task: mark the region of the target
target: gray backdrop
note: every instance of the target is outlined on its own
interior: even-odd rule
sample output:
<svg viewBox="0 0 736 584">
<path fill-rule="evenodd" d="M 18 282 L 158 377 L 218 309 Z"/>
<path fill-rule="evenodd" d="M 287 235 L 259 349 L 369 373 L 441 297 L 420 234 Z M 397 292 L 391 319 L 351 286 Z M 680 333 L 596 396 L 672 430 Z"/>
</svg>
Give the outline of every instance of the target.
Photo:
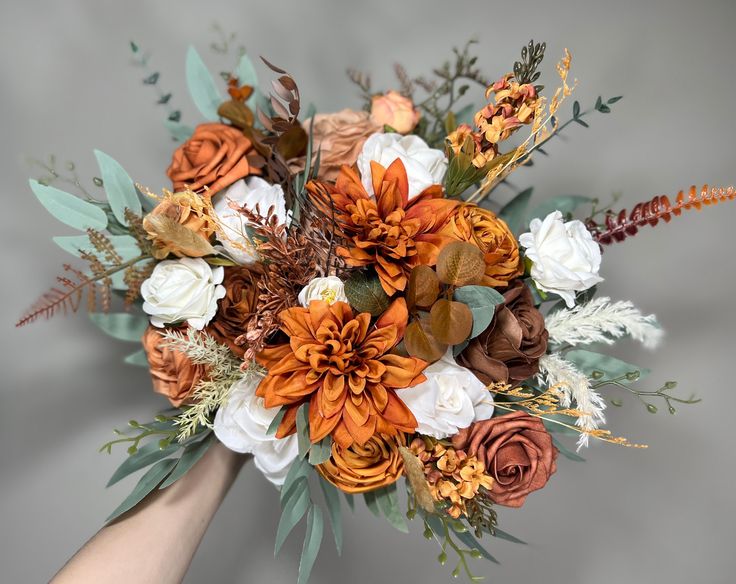
<svg viewBox="0 0 736 584">
<path fill-rule="evenodd" d="M 507 71 L 528 38 L 548 40 L 547 85 L 553 86 L 551 65 L 566 45 L 573 53 L 573 74 L 581 80 L 576 97 L 588 105 L 599 95 L 625 94 L 612 115 L 594 117 L 588 130 L 576 127 L 548 148 L 550 157 L 513 177 L 518 186 L 535 185 L 538 198 L 565 193 L 607 197 L 620 190 L 626 206 L 658 193 L 672 193 L 691 184 L 734 182 L 735 8 L 733 1 L 510 1 L 252 2 L 3 1 L 0 13 L 2 168 L 2 378 L 0 417 L 1 582 L 44 582 L 96 529 L 132 486 L 130 480 L 105 491 L 104 484 L 125 453 L 97 454 L 97 447 L 130 418 L 144 419 L 164 403 L 152 394 L 145 372 L 120 364 L 129 347 L 100 336 L 80 314 L 14 331 L 14 319 L 49 285 L 67 257 L 48 240 L 51 235 L 70 233 L 43 210 L 28 189 L 26 157 L 51 154 L 76 161 L 84 178 L 94 174 L 93 147 L 115 156 L 137 180 L 155 189 L 168 185 L 164 174 L 173 146 L 160 124 L 164 113 L 129 61 L 129 39 L 152 51 L 152 62 L 189 123 L 197 119 L 185 91 L 183 65 L 186 45 L 193 42 L 211 65 L 222 64 L 208 48 L 213 20 L 234 31 L 253 54 L 263 54 L 295 75 L 305 99 L 325 111 L 359 104 L 343 72 L 348 65 L 372 71 L 379 86 L 392 83 L 391 64 L 398 59 L 414 72 L 426 72 L 474 33 L 480 38 L 481 67 L 492 77 Z M 683 394 L 695 389 L 704 403 L 683 409 L 675 416 L 649 414 L 631 398 L 624 409 L 610 412 L 611 429 L 650 446 L 645 452 L 594 444 L 585 463 L 560 461 L 558 473 L 545 490 L 530 497 L 523 510 L 500 510 L 502 528 L 530 542 L 526 547 L 497 541 L 491 546 L 503 565 L 476 564 L 476 571 L 499 583 L 733 582 L 734 457 L 733 344 L 736 316 L 733 305 L 736 203 L 652 229 L 604 253 L 604 292 L 616 299 L 632 299 L 644 310 L 657 313 L 669 335 L 661 351 L 650 354 L 626 343 L 617 354 L 652 367 L 651 388 L 668 379 L 679 379 Z M 248 466 L 220 510 L 193 564 L 187 582 L 295 582 L 300 541 L 291 541 L 277 561 L 272 558 L 272 544 L 278 517 L 276 491 Z M 315 569 L 313 582 L 445 582 L 450 571 L 434 562 L 438 550 L 417 531 L 405 537 L 361 509 L 346 520 L 346 545 L 339 559 L 327 541 Z"/>
</svg>

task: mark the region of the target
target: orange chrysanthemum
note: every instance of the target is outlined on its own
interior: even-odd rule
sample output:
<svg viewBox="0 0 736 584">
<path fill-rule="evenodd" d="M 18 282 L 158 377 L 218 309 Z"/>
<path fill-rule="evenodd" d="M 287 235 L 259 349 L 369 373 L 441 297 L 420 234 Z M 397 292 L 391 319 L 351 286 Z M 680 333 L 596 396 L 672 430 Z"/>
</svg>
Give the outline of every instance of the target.
<svg viewBox="0 0 736 584">
<path fill-rule="evenodd" d="M 392 436 L 400 432 L 413 432 L 417 423 L 412 413 L 396 395 L 397 390 L 413 386 L 426 379 L 421 372 L 427 364 L 421 360 L 390 353 L 403 336 L 409 316 L 404 298 L 394 301 L 372 327 L 369 313 L 354 315 L 349 305 L 343 302 L 312 301 L 308 308 L 294 307 L 280 313 L 282 323 L 281 330 L 289 336 L 289 342 L 264 349 L 255 359 L 269 371 L 257 389 L 257 395 L 264 398 L 266 407 L 287 406 L 287 410 L 275 436 L 283 437 L 294 432 L 297 410 L 301 404 L 309 402 L 309 425 L 311 442 L 317 442 L 330 434 L 336 443 L 346 448 L 353 444 L 364 445 L 377 433 Z"/>
<path fill-rule="evenodd" d="M 375 199 L 366 192 L 356 171 L 344 165 L 335 185 L 312 180 L 307 186 L 308 191 L 329 217 L 333 215 L 348 244 L 336 250 L 348 265 L 355 267 L 374 266 L 383 288 L 390 296 L 405 289 L 411 269 L 418 264 L 434 265 L 440 248 L 452 239 L 438 232 L 458 202 L 443 198 L 441 185 L 433 185 L 412 199 L 408 198 L 408 180 L 404 164 L 398 158 L 387 169 L 376 162 L 370 162 Z"/>
</svg>

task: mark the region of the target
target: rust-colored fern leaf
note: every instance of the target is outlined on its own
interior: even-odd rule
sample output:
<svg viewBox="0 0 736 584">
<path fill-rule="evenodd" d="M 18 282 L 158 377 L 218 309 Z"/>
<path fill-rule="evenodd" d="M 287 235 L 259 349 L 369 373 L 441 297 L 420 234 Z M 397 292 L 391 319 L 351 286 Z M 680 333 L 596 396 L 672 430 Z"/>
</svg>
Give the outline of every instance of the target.
<svg viewBox="0 0 736 584">
<path fill-rule="evenodd" d="M 124 282 L 127 287 L 124 302 L 126 306 L 131 306 L 140 296 L 140 290 L 144 281 L 149 278 L 152 273 L 155 266 L 155 262 L 148 262 L 143 267 L 129 266 L 124 273 Z"/>
<path fill-rule="evenodd" d="M 109 264 L 118 265 L 123 263 L 123 259 L 116 250 L 109 238 L 101 232 L 91 228 L 87 228 L 87 234 L 90 242 L 97 252 L 101 254 Z"/>
<path fill-rule="evenodd" d="M 56 277 L 60 286 L 53 288 L 44 294 L 25 314 L 15 325 L 19 327 L 29 324 L 41 318 L 49 319 L 59 311 L 66 313 L 78 311 L 82 301 L 85 289 L 88 289 L 91 302 L 95 295 L 94 284 L 85 274 L 65 263 L 64 270 L 67 275 Z"/>
<path fill-rule="evenodd" d="M 601 246 L 623 241 L 628 237 L 635 235 L 641 227 L 648 225 L 654 227 L 661 221 L 669 222 L 673 216 L 679 216 L 684 211 L 694 209 L 699 210 L 704 206 L 714 205 L 723 202 L 732 200 L 736 198 L 736 190 L 733 186 L 708 188 L 705 184 L 698 192 L 695 186 L 691 187 L 686 195 L 683 191 L 679 192 L 673 205 L 666 195 L 657 195 L 648 201 L 639 203 L 629 212 L 624 209 L 617 213 L 610 211 L 606 214 L 603 225 L 600 225 L 590 218 L 586 221 L 586 225 Z"/>
</svg>

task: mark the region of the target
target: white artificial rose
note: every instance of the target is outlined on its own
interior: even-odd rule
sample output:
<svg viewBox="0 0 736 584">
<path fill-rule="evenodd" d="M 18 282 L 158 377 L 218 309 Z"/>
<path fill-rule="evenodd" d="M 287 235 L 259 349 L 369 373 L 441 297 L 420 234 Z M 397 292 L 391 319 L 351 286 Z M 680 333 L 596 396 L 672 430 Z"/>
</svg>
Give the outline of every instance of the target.
<svg viewBox="0 0 736 584">
<path fill-rule="evenodd" d="M 334 276 L 320 277 L 312 279 L 307 286 L 302 289 L 298 296 L 298 300 L 303 307 L 308 307 L 311 300 L 324 300 L 331 304 L 338 301 L 349 303 L 348 299 L 344 291 L 344 284 L 340 279 Z"/>
<path fill-rule="evenodd" d="M 575 220 L 564 223 L 561 211 L 553 211 L 543 220 L 536 218 L 530 222 L 530 231 L 521 235 L 519 239 L 520 244 L 526 249 L 525 254 L 532 262 L 530 275 L 540 290 L 557 294 L 563 298 L 568 307 L 573 307 L 575 303 L 575 293 L 586 290 L 604 280 L 598 274 L 601 263 L 601 253 L 599 245 L 581 221 Z"/>
<path fill-rule="evenodd" d="M 268 429 L 280 408 L 265 408 L 263 398 L 256 396 L 256 390 L 262 378 L 256 374 L 250 374 L 232 386 L 227 402 L 217 411 L 214 422 L 214 431 L 218 440 L 229 449 L 241 453 L 249 453 L 253 455 L 256 466 L 270 482 L 279 486 L 283 484 L 291 464 L 298 455 L 297 436 L 293 435 L 280 439 L 268 434 Z"/>
<path fill-rule="evenodd" d="M 415 417 L 418 423 L 417 432 L 440 439 L 455 435 L 461 429 L 466 428 L 474 422 L 486 420 L 492 417 L 494 409 L 492 396 L 484 384 L 469 370 L 457 364 L 454 360 L 450 349 L 443 358 L 427 367 L 423 372 L 427 379 L 423 382 L 413 387 L 400 390 L 397 394 Z"/>
<path fill-rule="evenodd" d="M 150 316 L 150 323 L 157 327 L 185 321 L 195 330 L 202 330 L 216 314 L 218 300 L 224 297 L 226 293 L 225 288 L 221 284 L 224 278 L 224 270 L 221 266 L 213 268 L 202 258 L 182 258 L 175 260 L 165 260 L 156 265 L 151 275 L 141 286 L 141 295 L 144 301 L 142 309 Z"/>
<path fill-rule="evenodd" d="M 247 209 L 264 218 L 271 207 L 280 224 L 286 224 L 288 219 L 284 194 L 281 185 L 272 185 L 258 177 L 250 177 L 247 181 L 240 179 L 223 191 L 216 194 L 212 199 L 215 216 L 222 232 L 218 234 L 218 238 L 224 247 L 234 260 L 247 265 L 252 264 L 258 261 L 257 253 L 247 235 L 247 228 L 249 223 L 243 215 L 229 206 L 231 202 Z"/>
<path fill-rule="evenodd" d="M 370 162 L 374 160 L 386 168 L 397 159 L 401 159 L 407 172 L 409 191 L 408 196 L 410 200 L 431 185 L 442 184 L 447 168 L 447 162 L 444 151 L 430 148 L 420 137 L 413 135 L 404 136 L 396 133 L 376 133 L 369 137 L 364 144 L 357 161 L 358 168 L 360 172 L 363 186 L 370 195 L 375 195 L 372 183 Z"/>
</svg>

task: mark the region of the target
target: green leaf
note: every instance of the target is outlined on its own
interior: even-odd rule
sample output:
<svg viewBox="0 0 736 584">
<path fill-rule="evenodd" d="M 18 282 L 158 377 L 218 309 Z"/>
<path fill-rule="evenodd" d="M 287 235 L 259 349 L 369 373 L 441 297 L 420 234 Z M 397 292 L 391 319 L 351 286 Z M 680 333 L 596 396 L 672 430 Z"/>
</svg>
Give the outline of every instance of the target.
<svg viewBox="0 0 736 584">
<path fill-rule="evenodd" d="M 129 475 L 173 454 L 181 447 L 178 443 L 172 444 L 166 448 L 162 449 L 159 446 L 158 439 L 146 444 L 137 450 L 135 454 L 131 455 L 118 467 L 109 480 L 106 486 L 110 487 Z"/>
<path fill-rule="evenodd" d="M 82 252 L 95 253 L 95 248 L 91 243 L 87 235 L 80 235 L 76 236 L 57 236 L 52 238 L 53 242 L 63 250 L 77 257 L 81 257 Z M 141 255 L 141 251 L 135 239 L 129 235 L 106 235 L 124 262 L 129 261 Z"/>
<path fill-rule="evenodd" d="M 601 371 L 607 379 L 617 378 L 632 372 L 640 372 L 638 379 L 626 380 L 622 380 L 623 383 L 636 381 L 646 376 L 650 371 L 628 363 L 613 357 L 599 353 L 582 349 L 579 349 L 570 351 L 565 354 L 565 358 L 577 366 L 584 374 L 591 375 L 593 371 Z"/>
<path fill-rule="evenodd" d="M 457 125 L 464 124 L 472 125 L 473 121 L 473 117 L 475 113 L 476 109 L 475 105 L 471 103 L 463 107 L 455 114 Z"/>
<path fill-rule="evenodd" d="M 359 312 L 367 312 L 374 316 L 378 316 L 384 312 L 389 306 L 391 301 L 389 297 L 383 289 L 379 279 L 375 272 L 362 271 L 357 271 L 344 282 L 344 290 L 350 304 Z"/>
<path fill-rule="evenodd" d="M 310 464 L 314 466 L 325 462 L 330 459 L 332 451 L 332 439 L 328 434 L 324 439 L 317 443 L 311 445 L 308 459 Z"/>
<path fill-rule="evenodd" d="M 585 459 L 574 452 L 570 450 L 559 440 L 555 436 L 551 436 L 553 443 L 560 453 L 566 458 L 573 461 L 580 462 L 584 462 Z"/>
<path fill-rule="evenodd" d="M 88 228 L 103 230 L 107 227 L 108 221 L 106 214 L 100 207 L 51 186 L 43 185 L 37 181 L 31 179 L 29 183 L 33 192 L 41 203 L 56 219 L 69 226 L 85 232 Z"/>
<path fill-rule="evenodd" d="M 215 442 L 213 433 L 209 433 L 206 437 L 196 442 L 189 444 L 185 449 L 178 461 L 176 466 L 173 471 L 165 481 L 161 484 L 160 489 L 164 489 L 171 485 L 182 477 L 198 462 Z"/>
<path fill-rule="evenodd" d="M 501 539 L 514 543 L 526 545 L 526 542 L 517 538 L 514 536 L 504 531 L 494 527 L 494 536 Z"/>
<path fill-rule="evenodd" d="M 282 512 L 277 531 L 275 541 L 274 556 L 278 554 L 283 544 L 293 529 L 299 522 L 312 504 L 309 495 L 308 485 L 305 480 L 303 487 L 292 489 L 287 497 L 282 503 Z"/>
<path fill-rule="evenodd" d="M 115 217 L 121 224 L 126 225 L 125 208 L 138 215 L 142 214 L 142 208 L 134 182 L 120 164 L 113 158 L 101 151 L 94 150 L 109 203 Z"/>
<path fill-rule="evenodd" d="M 364 500 L 368 508 L 376 517 L 381 517 L 381 512 L 377 500 L 376 496 L 375 491 L 370 491 L 363 493 Z"/>
<path fill-rule="evenodd" d="M 564 195 L 551 198 L 545 201 L 536 207 L 528 214 L 528 219 L 538 218 L 543 219 L 551 212 L 558 210 L 564 215 L 574 212 L 578 206 L 588 203 L 592 203 L 592 198 L 578 195 Z"/>
<path fill-rule="evenodd" d="M 344 492 L 343 495 L 345 499 L 347 504 L 351 511 L 354 511 L 355 507 L 354 495 L 349 493 Z"/>
<path fill-rule="evenodd" d="M 315 561 L 320 549 L 324 528 L 324 522 L 321 510 L 318 506 L 312 506 L 309 511 L 307 522 L 307 528 L 300 561 L 297 584 L 306 584 L 308 580 Z"/>
<path fill-rule="evenodd" d="M 504 296 L 492 288 L 486 286 L 472 285 L 457 288 L 454 293 L 454 299 L 467 305 L 471 310 L 473 317 L 473 324 L 470 339 L 474 338 L 486 330 L 492 321 L 495 310 L 495 306 L 504 302 Z"/>
<path fill-rule="evenodd" d="M 407 534 L 409 530 L 400 507 L 396 492 L 396 485 L 395 483 L 375 491 L 376 499 L 381 510 L 388 521 L 395 529 Z"/>
<path fill-rule="evenodd" d="M 148 320 L 146 317 L 123 313 L 89 313 L 90 320 L 104 332 L 110 336 L 119 340 L 139 343 L 148 325 Z"/>
<path fill-rule="evenodd" d="M 624 97 L 622 96 L 616 96 L 609 99 L 608 99 L 606 103 L 610 105 L 615 103 L 622 99 Z"/>
<path fill-rule="evenodd" d="M 145 350 L 140 350 L 136 352 L 129 355 L 124 358 L 124 363 L 131 365 L 144 367 L 148 368 L 150 365 L 148 361 L 147 356 Z"/>
<path fill-rule="evenodd" d="M 253 62 L 247 54 L 244 54 L 239 61 L 236 72 L 240 85 L 247 85 L 253 87 L 254 91 L 250 97 L 246 102 L 247 107 L 254 111 L 256 107 L 257 99 L 257 95 L 260 91 L 258 88 L 258 77 Z"/>
<path fill-rule="evenodd" d="M 267 430 L 267 435 L 271 436 L 275 435 L 286 413 L 287 409 L 286 407 L 282 407 L 277 413 L 274 418 L 271 422 Z"/>
<path fill-rule="evenodd" d="M 169 132 L 174 141 L 180 142 L 184 142 L 190 138 L 194 132 L 193 128 L 187 125 L 170 120 L 164 120 L 164 125 Z"/>
<path fill-rule="evenodd" d="M 533 190 L 531 187 L 519 193 L 500 210 L 499 215 L 507 224 L 513 233 L 517 234 L 521 229 L 526 227 L 523 223 Z"/>
<path fill-rule="evenodd" d="M 500 564 L 500 562 L 485 549 L 469 531 L 457 531 L 453 529 L 455 536 L 468 548 L 477 550 L 483 558 L 496 564 Z"/>
<path fill-rule="evenodd" d="M 210 73 L 196 49 L 192 46 L 189 46 L 186 58 L 186 75 L 187 85 L 191 96 L 194 103 L 204 118 L 210 121 L 218 121 L 219 117 L 217 111 L 223 99 Z"/>
<path fill-rule="evenodd" d="M 105 521 L 109 522 L 136 506 L 139 503 L 159 485 L 169 474 L 177 463 L 177 459 L 165 459 L 158 462 L 145 473 L 131 493 L 112 513 Z"/>
<path fill-rule="evenodd" d="M 581 108 L 580 104 L 576 99 L 573 104 L 573 117 L 577 119 L 580 114 Z"/>
<path fill-rule="evenodd" d="M 343 544 L 343 538 L 342 515 L 340 500 L 340 491 L 333 485 L 326 480 L 320 477 L 320 486 L 322 490 L 327 507 L 335 542 L 336 549 L 339 555 L 341 555 Z"/>
<path fill-rule="evenodd" d="M 301 479 L 306 479 L 311 469 L 311 467 L 305 459 L 301 458 L 297 458 L 292 464 L 288 472 L 284 483 L 281 489 L 280 501 L 283 502 L 288 494 L 291 486 Z"/>
<path fill-rule="evenodd" d="M 296 416 L 296 424 L 298 444 L 298 449 L 299 457 L 302 458 L 308 454 L 311 446 L 309 426 L 309 403 L 305 403 L 298 408 Z"/>
</svg>

